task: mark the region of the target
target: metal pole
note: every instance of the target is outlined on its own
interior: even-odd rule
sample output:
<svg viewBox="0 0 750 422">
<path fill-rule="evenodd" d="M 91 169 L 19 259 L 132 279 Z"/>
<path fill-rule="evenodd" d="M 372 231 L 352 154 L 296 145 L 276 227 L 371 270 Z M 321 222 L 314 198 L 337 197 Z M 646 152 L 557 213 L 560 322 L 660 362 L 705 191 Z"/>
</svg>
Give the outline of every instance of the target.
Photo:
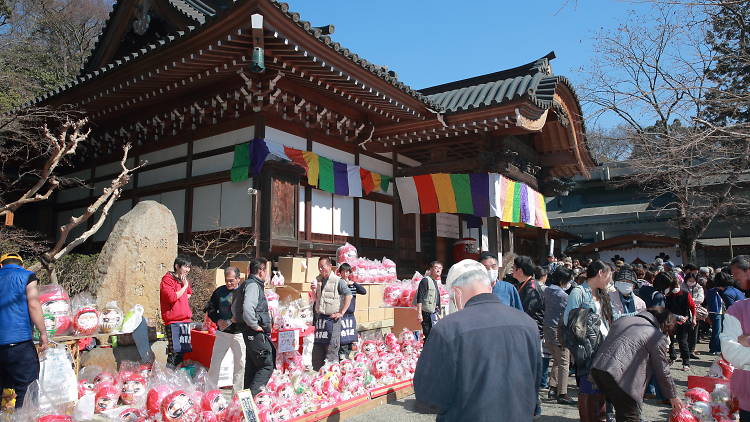
<svg viewBox="0 0 750 422">
<path fill-rule="evenodd" d="M 733 251 L 732 232 L 733 231 L 729 230 L 729 244 L 730 260 L 733 259 L 734 255 Z"/>
</svg>

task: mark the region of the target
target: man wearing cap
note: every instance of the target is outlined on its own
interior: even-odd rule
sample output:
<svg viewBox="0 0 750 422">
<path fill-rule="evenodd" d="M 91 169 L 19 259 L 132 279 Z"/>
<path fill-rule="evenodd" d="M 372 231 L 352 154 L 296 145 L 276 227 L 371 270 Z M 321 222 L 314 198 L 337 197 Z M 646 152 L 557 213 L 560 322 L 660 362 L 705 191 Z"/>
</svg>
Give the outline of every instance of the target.
<svg viewBox="0 0 750 422">
<path fill-rule="evenodd" d="M 614 320 L 627 316 L 633 316 L 642 311 L 646 310 L 646 304 L 642 299 L 633 293 L 637 285 L 637 275 L 629 264 L 624 264 L 613 276 L 615 291 L 609 292 L 610 300 L 613 312 L 612 314 Z"/>
<path fill-rule="evenodd" d="M 40 332 L 39 347 L 42 352 L 48 347 L 48 340 L 37 289 L 38 279 L 34 273 L 23 268 L 23 259 L 18 254 L 5 254 L 0 257 L 0 297 L 2 301 L 0 308 L 0 346 L 0 391 L 7 388 L 15 390 L 16 396 L 15 408 L 21 408 L 28 386 L 37 379 L 40 367 L 37 352 L 32 339 L 32 324 Z"/>
<path fill-rule="evenodd" d="M 541 369 L 540 337 L 535 322 L 525 313 L 505 305 L 494 295 L 486 268 L 478 262 L 466 259 L 452 266 L 446 280 L 457 311 L 448 315 L 434 327 L 418 361 L 414 379 L 416 400 L 432 408 L 438 413 L 437 421 L 532 421 L 537 399 L 536 383 Z"/>
</svg>

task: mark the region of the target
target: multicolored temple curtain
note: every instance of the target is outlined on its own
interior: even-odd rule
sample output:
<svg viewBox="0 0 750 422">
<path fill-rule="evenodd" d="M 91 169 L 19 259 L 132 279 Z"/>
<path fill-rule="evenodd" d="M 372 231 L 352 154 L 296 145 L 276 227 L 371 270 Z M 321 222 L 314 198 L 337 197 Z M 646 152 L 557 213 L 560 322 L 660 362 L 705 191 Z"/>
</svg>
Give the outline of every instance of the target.
<svg viewBox="0 0 750 422">
<path fill-rule="evenodd" d="M 543 228 L 550 228 L 543 195 L 523 183 L 517 182 L 495 173 L 479 174 L 455 174 L 437 173 L 410 177 L 399 177 L 395 179 L 402 208 L 404 213 L 460 213 L 483 217 L 499 217 L 501 221 L 508 223 L 521 223 Z"/>
</svg>

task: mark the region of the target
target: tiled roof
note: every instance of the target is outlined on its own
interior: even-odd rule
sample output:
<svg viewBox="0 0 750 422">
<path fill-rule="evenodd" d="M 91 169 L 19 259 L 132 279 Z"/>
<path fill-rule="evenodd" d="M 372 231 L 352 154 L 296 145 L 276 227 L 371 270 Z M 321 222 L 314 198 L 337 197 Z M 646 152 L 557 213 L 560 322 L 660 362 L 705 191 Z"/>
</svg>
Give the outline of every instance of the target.
<svg viewBox="0 0 750 422">
<path fill-rule="evenodd" d="M 134 53 L 116 60 L 100 68 L 81 75 L 68 83 L 35 99 L 24 107 L 48 99 L 76 86 L 81 83 L 97 77 L 114 70 L 124 64 L 139 58 L 165 46 L 178 39 L 182 38 L 200 28 L 210 21 L 223 11 L 215 8 L 200 0 L 168 0 L 173 7 L 196 22 L 196 26 L 189 26 L 184 30 L 168 36 L 156 42 L 144 46 Z M 407 94 L 423 102 L 428 106 L 437 108 L 437 106 L 425 96 L 397 79 L 396 73 L 383 66 L 373 64 L 335 41 L 320 28 L 315 27 L 308 21 L 302 20 L 298 13 L 289 11 L 289 7 L 287 3 L 276 0 L 270 0 L 270 3 L 276 7 L 301 28 L 338 53 L 396 87 Z M 119 5 L 124 2 L 120 1 L 115 3 L 102 33 L 106 30 L 106 26 L 115 14 Z M 227 5 L 224 9 L 230 9 L 239 0 L 226 0 Z M 95 51 L 102 38 L 101 34 L 99 39 L 91 51 Z"/>
<path fill-rule="evenodd" d="M 545 56 L 528 64 L 511 69 L 431 87 L 419 90 L 446 112 L 456 112 L 467 111 L 501 104 L 526 97 L 540 108 L 547 109 L 553 107 L 553 99 L 558 82 L 568 82 L 564 77 L 552 75 L 549 60 L 556 58 L 553 51 Z"/>
<path fill-rule="evenodd" d="M 300 27 L 336 52 L 398 88 L 409 95 L 418 99 L 431 107 L 437 107 L 437 105 L 423 94 L 398 80 L 396 72 L 389 70 L 386 66 L 382 66 L 372 63 L 353 52 L 339 43 L 332 40 L 330 36 L 325 34 L 318 28 L 313 27 L 310 22 L 301 19 L 299 13 L 289 11 L 289 4 L 276 0 L 271 0 L 271 3 L 275 6 Z"/>
</svg>

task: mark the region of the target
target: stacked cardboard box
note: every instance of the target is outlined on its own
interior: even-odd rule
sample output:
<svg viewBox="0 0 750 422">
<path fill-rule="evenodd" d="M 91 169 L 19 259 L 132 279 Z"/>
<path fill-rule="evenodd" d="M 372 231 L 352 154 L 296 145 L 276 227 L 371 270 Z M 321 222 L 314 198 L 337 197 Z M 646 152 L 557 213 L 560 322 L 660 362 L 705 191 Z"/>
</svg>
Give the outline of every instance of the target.
<svg viewBox="0 0 750 422">
<path fill-rule="evenodd" d="M 278 261 L 278 266 L 279 270 L 284 277 L 286 285 L 300 292 L 306 292 L 311 290 L 311 285 L 307 281 L 307 258 L 291 257 L 280 257 Z"/>
</svg>

